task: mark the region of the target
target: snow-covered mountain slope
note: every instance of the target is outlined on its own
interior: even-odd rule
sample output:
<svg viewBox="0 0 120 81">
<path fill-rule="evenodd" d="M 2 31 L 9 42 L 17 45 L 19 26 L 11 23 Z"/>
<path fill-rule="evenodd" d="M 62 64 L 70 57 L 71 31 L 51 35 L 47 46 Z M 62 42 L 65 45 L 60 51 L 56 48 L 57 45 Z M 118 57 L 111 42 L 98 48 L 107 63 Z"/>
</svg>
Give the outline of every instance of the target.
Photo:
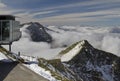
<svg viewBox="0 0 120 81">
<path fill-rule="evenodd" d="M 51 72 L 51 73 L 56 79 L 64 81 L 120 81 L 120 57 L 117 56 L 113 54 L 100 50 L 96 49 L 91 45 L 87 42 L 89 41 L 83 40 L 85 41 L 78 42 L 69 47 L 61 52 L 57 57 L 57 59 L 50 60 L 40 59 L 39 60 L 39 66 L 42 67 Z M 59 55 L 59 59 L 58 57 Z"/>
<path fill-rule="evenodd" d="M 85 40 L 83 41 L 77 42 L 76 46 L 70 50 L 66 53 L 64 54 L 63 50 L 61 53 L 63 56 L 61 57 L 61 61 L 64 62 L 70 61 L 70 60 L 78 54 L 83 47 L 87 41 Z M 62 53 L 63 51 L 63 55 Z M 68 47 L 68 49 L 69 49 L 69 48 Z M 65 51 L 65 50 L 64 49 L 64 51 Z"/>
<path fill-rule="evenodd" d="M 38 66 L 38 58 L 36 57 L 29 56 L 21 55 L 21 59 L 22 58 L 27 62 L 24 64 L 22 64 L 33 71 L 39 75 L 42 76 L 50 81 L 58 81 L 53 77 L 52 77 L 51 73 L 43 68 Z"/>
<path fill-rule="evenodd" d="M 96 81 L 94 80 L 99 81 L 118 81 L 120 80 L 119 76 L 120 78 L 120 72 L 119 74 L 120 69 L 120 66 L 118 62 L 117 61 L 119 61 L 120 63 L 120 58 L 112 54 L 96 49 L 91 46 L 88 45 L 90 44 L 87 44 L 83 46 L 83 47 L 78 54 L 69 61 L 65 63 L 68 64 L 70 69 L 72 70 L 85 81 Z M 119 69 L 114 69 L 117 67 Z M 116 64 L 117 66 L 114 65 Z M 86 43 L 88 43 L 87 41 Z M 117 64 L 115 63 L 117 62 Z"/>
<path fill-rule="evenodd" d="M 41 58 L 38 59 L 39 63 L 39 66 L 43 68 L 47 71 L 49 71 L 52 76 L 53 77 L 58 81 L 76 81 L 75 76 L 75 74 L 70 70 L 66 67 L 64 66 L 60 60 L 61 59 L 48 60 Z M 80 80 L 79 79 L 79 81 L 80 81 Z"/>
</svg>

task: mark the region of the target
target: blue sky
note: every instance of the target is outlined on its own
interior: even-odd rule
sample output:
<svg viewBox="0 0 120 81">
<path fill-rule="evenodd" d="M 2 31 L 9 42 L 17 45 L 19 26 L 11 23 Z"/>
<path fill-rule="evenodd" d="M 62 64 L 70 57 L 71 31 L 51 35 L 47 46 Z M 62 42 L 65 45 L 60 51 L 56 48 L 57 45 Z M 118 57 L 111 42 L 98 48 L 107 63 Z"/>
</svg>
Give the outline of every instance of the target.
<svg viewBox="0 0 120 81">
<path fill-rule="evenodd" d="M 17 18 L 22 22 L 38 21 L 44 25 L 86 25 L 109 26 L 116 26 L 120 25 L 120 0 L 1 0 L 0 5 L 0 14 L 11 14 L 15 15 L 21 18 Z"/>
</svg>

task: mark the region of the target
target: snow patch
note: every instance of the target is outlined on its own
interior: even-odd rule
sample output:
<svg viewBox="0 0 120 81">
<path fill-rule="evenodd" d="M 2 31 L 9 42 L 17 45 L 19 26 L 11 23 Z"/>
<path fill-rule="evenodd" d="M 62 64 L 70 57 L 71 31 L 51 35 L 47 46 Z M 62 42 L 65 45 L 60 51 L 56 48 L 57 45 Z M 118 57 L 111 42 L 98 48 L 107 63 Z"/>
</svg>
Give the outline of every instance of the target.
<svg viewBox="0 0 120 81">
<path fill-rule="evenodd" d="M 0 61 L 3 62 L 12 62 L 12 60 L 8 59 L 4 54 L 0 52 Z"/>
<path fill-rule="evenodd" d="M 52 77 L 50 72 L 48 71 L 47 71 L 36 64 L 31 64 L 29 65 L 25 64 L 25 66 L 33 71 L 38 74 L 51 81 L 58 81 L 53 77 Z"/>
<path fill-rule="evenodd" d="M 49 80 L 50 81 L 58 81 L 53 77 L 52 77 L 51 73 L 48 71 L 47 71 L 43 68 L 39 66 L 38 65 L 37 57 L 25 56 L 20 56 L 29 62 L 27 63 L 29 64 L 24 64 L 24 66 L 25 66 L 33 71 L 39 75 L 40 75 Z"/>
<path fill-rule="evenodd" d="M 0 60 L 7 59 L 8 59 L 5 55 L 0 52 Z"/>
<path fill-rule="evenodd" d="M 74 48 L 65 54 L 61 57 L 61 61 L 64 62 L 70 61 L 71 59 L 79 53 L 82 48 L 82 46 L 85 42 L 86 41 L 81 41 L 83 42 L 78 43 Z"/>
</svg>

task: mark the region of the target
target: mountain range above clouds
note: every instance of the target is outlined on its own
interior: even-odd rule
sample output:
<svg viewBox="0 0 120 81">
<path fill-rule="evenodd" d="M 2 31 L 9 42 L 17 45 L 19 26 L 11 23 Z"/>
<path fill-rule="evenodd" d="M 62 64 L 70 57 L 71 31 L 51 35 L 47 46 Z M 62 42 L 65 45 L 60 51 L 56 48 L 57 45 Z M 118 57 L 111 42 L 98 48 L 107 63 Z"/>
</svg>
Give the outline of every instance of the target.
<svg viewBox="0 0 120 81">
<path fill-rule="evenodd" d="M 40 27 L 34 27 L 38 25 L 35 25 L 37 22 L 28 22 L 30 23 L 25 23 L 21 25 L 21 29 L 20 29 L 22 33 L 22 36 L 20 40 L 13 43 L 12 48 L 12 50 L 16 52 L 21 51 L 21 53 L 23 53 L 27 55 L 38 56 L 43 57 L 49 59 L 53 58 L 55 56 L 62 50 L 66 47 L 70 46 L 72 44 L 81 40 L 88 40 L 90 44 L 92 44 L 95 48 L 100 49 L 105 51 L 110 52 L 118 56 L 120 56 L 120 27 L 100 27 L 82 26 L 48 26 L 46 27 L 42 25 L 42 27 L 41 29 L 41 24 Z M 29 27 L 33 28 L 36 30 L 31 32 L 35 32 L 37 30 L 38 32 L 42 31 L 45 32 L 42 34 L 44 34 L 42 38 L 46 39 L 44 40 L 46 41 L 40 41 L 40 40 L 37 42 L 33 41 L 31 36 L 33 36 L 27 28 Z M 39 37 L 36 39 L 40 39 L 41 38 L 40 35 L 35 35 L 34 33 L 35 36 L 33 37 Z M 46 42 L 48 37 L 49 40 L 51 40 L 51 42 Z M 43 30 L 42 28 L 43 28 L 45 29 Z M 33 23 L 35 24 L 33 25 Z M 19 48 L 18 46 L 19 44 Z M 31 50 L 32 49 L 34 50 Z"/>
</svg>

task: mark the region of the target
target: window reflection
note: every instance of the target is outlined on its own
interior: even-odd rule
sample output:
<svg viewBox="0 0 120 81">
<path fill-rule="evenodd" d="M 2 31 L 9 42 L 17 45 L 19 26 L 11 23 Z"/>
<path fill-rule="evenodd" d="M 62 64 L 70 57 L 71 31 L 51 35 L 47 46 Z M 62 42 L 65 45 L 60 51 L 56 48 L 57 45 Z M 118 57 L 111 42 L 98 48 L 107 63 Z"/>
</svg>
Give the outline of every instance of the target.
<svg viewBox="0 0 120 81">
<path fill-rule="evenodd" d="M 2 22 L 2 40 L 9 40 L 9 32 L 10 34 L 9 29 L 10 26 L 9 21 L 6 21 Z"/>
<path fill-rule="evenodd" d="M 3 41 L 8 41 L 9 39 L 10 31 L 9 28 L 10 30 L 10 25 L 9 21 L 0 21 L 0 40 Z"/>
<path fill-rule="evenodd" d="M 2 22 L 0 20 L 0 41 L 2 41 Z"/>
</svg>

